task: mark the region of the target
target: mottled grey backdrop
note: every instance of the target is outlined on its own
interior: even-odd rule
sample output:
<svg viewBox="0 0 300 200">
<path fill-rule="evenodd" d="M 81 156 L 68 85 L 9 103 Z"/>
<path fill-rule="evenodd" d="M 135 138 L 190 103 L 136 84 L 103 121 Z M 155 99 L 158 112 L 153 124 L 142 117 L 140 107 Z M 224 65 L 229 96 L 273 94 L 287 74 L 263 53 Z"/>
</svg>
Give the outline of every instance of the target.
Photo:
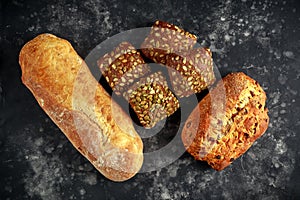
<svg viewBox="0 0 300 200">
<path fill-rule="evenodd" d="M 58 0 L 50 1 L 0 0 L 0 164 L 0 199 L 7 199 L 170 199 L 293 199 L 300 198 L 300 134 L 299 106 L 300 96 L 300 5 L 299 1 L 241 0 L 197 1 L 163 0 L 141 1 L 67 0 Z M 198 36 L 198 43 L 211 48 L 215 62 L 223 76 L 232 71 L 242 71 L 257 80 L 267 92 L 270 118 L 270 125 L 267 131 L 253 146 L 248 152 L 223 171 L 217 172 L 208 167 L 205 163 L 194 161 L 192 157 L 186 154 L 169 166 L 151 173 L 138 174 L 132 179 L 123 183 L 116 183 L 109 181 L 96 171 L 88 161 L 77 152 L 59 129 L 55 126 L 38 105 L 29 90 L 22 85 L 20 80 L 21 72 L 18 63 L 18 54 L 24 43 L 41 33 L 49 32 L 69 40 L 80 55 L 84 58 L 97 45 L 109 37 L 125 30 L 151 25 L 157 19 L 173 23 Z M 169 123 L 167 128 L 160 136 L 147 140 L 148 149 L 169 139 L 173 135 L 172 123 Z"/>
</svg>

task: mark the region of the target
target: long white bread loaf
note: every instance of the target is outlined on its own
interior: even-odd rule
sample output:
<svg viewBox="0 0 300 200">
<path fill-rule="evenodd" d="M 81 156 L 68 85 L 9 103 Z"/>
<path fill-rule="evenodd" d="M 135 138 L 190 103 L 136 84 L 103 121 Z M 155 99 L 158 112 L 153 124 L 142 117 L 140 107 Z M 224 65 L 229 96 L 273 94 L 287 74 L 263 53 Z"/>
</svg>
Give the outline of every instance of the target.
<svg viewBox="0 0 300 200">
<path fill-rule="evenodd" d="M 32 93 L 42 108 L 66 136 L 78 151 L 84 156 L 106 177 L 114 181 L 124 181 L 134 176 L 141 168 L 143 161 L 143 146 L 142 141 L 136 132 L 132 124 L 130 117 L 114 102 L 101 85 L 96 80 L 91 73 L 82 58 L 78 55 L 69 42 L 50 34 L 42 34 L 25 44 L 20 53 L 19 60 L 22 71 L 22 81 Z"/>
</svg>

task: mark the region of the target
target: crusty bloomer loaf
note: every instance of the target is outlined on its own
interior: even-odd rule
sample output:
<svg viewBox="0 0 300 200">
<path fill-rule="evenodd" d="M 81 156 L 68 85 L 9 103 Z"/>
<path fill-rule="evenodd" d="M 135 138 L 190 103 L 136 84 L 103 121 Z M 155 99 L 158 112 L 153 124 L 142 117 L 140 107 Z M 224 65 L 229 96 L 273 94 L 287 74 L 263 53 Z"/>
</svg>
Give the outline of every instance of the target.
<svg viewBox="0 0 300 200">
<path fill-rule="evenodd" d="M 125 113 L 110 97 L 94 78 L 85 63 L 75 51 L 72 47 L 70 43 L 51 34 L 43 34 L 38 36 L 26 44 L 21 50 L 19 60 L 22 70 L 22 81 L 27 86 L 43 109 L 62 131 L 78 151 L 84 156 L 106 177 L 114 181 L 123 181 L 128 179 L 135 175 L 142 166 L 143 158 L 143 145 L 141 140 L 134 128 L 131 120 Z"/>
<path fill-rule="evenodd" d="M 243 73 L 232 73 L 223 78 L 211 92 L 201 101 L 188 118 L 182 132 L 182 140 L 188 152 L 196 159 L 206 161 L 216 170 L 221 170 L 228 166 L 233 161 L 248 150 L 255 140 L 259 138 L 266 130 L 269 122 L 269 118 L 265 106 L 266 97 L 265 93 L 258 83 Z"/>
</svg>

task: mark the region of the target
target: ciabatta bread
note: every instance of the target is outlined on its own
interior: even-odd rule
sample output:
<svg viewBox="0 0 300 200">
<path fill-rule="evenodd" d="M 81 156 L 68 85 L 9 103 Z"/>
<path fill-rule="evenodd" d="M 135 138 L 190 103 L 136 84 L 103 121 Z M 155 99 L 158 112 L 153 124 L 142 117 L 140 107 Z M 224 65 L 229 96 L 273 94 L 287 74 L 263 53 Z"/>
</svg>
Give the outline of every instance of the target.
<svg viewBox="0 0 300 200">
<path fill-rule="evenodd" d="M 20 52 L 19 61 L 22 71 L 22 80 L 32 93 L 42 108 L 62 131 L 78 151 L 84 156 L 106 177 L 114 181 L 123 181 L 128 179 L 135 175 L 142 166 L 143 158 L 143 146 L 142 141 L 136 132 L 129 117 L 111 98 L 103 88 L 94 78 L 83 60 L 75 51 L 69 42 L 50 34 L 42 34 L 27 43 Z"/>
</svg>

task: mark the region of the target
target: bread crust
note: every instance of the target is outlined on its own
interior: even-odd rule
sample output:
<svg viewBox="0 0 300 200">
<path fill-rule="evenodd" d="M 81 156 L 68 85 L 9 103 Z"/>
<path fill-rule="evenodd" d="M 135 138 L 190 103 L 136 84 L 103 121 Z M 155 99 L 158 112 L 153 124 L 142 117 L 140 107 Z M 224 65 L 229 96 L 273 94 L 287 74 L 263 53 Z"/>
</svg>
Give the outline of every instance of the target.
<svg viewBox="0 0 300 200">
<path fill-rule="evenodd" d="M 132 177 L 138 172 L 142 165 L 143 159 L 143 147 L 142 140 L 136 132 L 129 117 L 111 98 L 100 84 L 95 80 L 82 58 L 78 55 L 69 42 L 50 34 L 41 34 L 23 46 L 19 56 L 19 61 L 22 71 L 22 81 L 32 93 L 42 108 L 62 131 L 78 151 L 84 156 L 107 178 L 114 181 L 125 181 Z"/>
<path fill-rule="evenodd" d="M 187 120 L 182 132 L 182 140 L 187 150 L 195 159 L 205 161 L 216 170 L 221 170 L 228 166 L 236 159 L 248 150 L 251 146 L 267 129 L 269 121 L 268 110 L 265 106 L 266 98 L 266 94 L 257 82 L 242 72 L 229 74 L 219 82 L 215 88 L 206 96 L 203 99 L 193 111 Z"/>
</svg>

